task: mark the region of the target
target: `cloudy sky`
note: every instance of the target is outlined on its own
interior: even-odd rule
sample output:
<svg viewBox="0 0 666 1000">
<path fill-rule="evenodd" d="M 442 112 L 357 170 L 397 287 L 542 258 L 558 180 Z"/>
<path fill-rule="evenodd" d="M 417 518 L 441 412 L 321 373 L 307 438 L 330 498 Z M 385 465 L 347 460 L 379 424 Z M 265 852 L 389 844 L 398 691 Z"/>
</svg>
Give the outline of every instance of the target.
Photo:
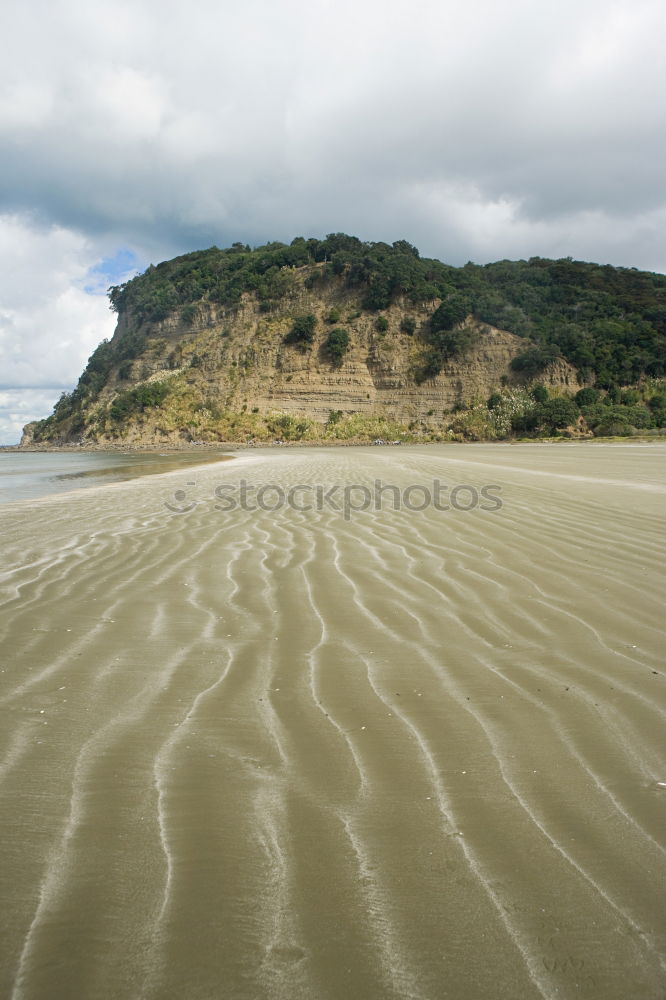
<svg viewBox="0 0 666 1000">
<path fill-rule="evenodd" d="M 534 256 L 564 256 L 666 272 L 666 61 L 663 57 L 666 17 L 664 0 L 562 0 L 549 4 L 523 0 L 239 0 L 3 0 L 0 23 L 0 443 L 16 442 L 25 421 L 47 415 L 61 391 L 72 388 L 93 347 L 114 331 L 105 288 L 175 253 L 240 240 L 253 244 L 342 230 L 370 240 L 409 239 L 425 253 L 455 264 Z"/>
</svg>

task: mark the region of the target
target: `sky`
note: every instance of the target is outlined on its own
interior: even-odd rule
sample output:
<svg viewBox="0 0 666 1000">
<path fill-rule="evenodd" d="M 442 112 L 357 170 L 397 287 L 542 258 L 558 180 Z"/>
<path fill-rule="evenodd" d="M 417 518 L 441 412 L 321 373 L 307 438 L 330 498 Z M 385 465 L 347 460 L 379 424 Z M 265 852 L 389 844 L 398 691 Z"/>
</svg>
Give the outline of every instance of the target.
<svg viewBox="0 0 666 1000">
<path fill-rule="evenodd" d="M 251 0 L 104 0 L 3 0 L 0 24 L 0 444 L 17 443 L 23 423 L 46 416 L 62 392 L 73 388 L 93 348 L 115 329 L 105 290 L 162 260 L 193 249 L 346 232 L 367 240 L 409 240 L 425 254 L 455 264 L 536 257 L 565 257 L 666 272 L 666 61 L 663 57 L 666 17 L 664 0 L 558 0 L 557 5 L 521 0 Z"/>
</svg>

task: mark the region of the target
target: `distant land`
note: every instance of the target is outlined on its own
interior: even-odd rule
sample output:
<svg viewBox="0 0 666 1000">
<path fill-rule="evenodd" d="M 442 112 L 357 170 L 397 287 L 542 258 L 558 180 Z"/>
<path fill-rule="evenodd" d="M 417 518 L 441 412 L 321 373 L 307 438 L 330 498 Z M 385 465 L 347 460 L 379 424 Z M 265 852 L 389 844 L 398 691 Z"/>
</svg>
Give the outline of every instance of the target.
<svg viewBox="0 0 666 1000">
<path fill-rule="evenodd" d="M 666 433 L 666 275 L 571 260 L 509 261 L 456 268 L 424 257 L 409 242 L 371 243 L 338 232 L 321 240 L 300 238 L 254 248 L 241 244 L 193 252 L 155 266 L 108 293 L 119 320 L 113 338 L 96 347 L 74 391 L 62 395 L 49 418 L 26 425 L 21 444 L 24 448 L 69 446 L 142 448 L 217 443 L 492 440 L 550 436 L 582 437 Z"/>
</svg>

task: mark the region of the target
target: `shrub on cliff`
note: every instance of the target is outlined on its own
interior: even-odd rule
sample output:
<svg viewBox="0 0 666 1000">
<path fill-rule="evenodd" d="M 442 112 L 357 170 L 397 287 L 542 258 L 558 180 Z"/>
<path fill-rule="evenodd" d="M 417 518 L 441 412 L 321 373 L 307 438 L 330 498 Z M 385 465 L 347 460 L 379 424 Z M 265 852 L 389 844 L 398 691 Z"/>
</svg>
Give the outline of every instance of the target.
<svg viewBox="0 0 666 1000">
<path fill-rule="evenodd" d="M 511 366 L 512 370 L 529 379 L 541 374 L 558 356 L 558 349 L 553 345 L 539 345 L 528 349 L 514 358 L 511 362 Z"/>
<path fill-rule="evenodd" d="M 122 421 L 131 416 L 142 412 L 149 407 L 159 406 L 165 400 L 169 393 L 169 384 L 165 382 L 154 382 L 143 384 L 119 394 L 110 406 L 109 415 L 113 421 Z"/>
<path fill-rule="evenodd" d="M 469 310 L 469 302 L 467 298 L 461 295 L 453 293 L 446 298 L 435 311 L 430 320 L 430 328 L 431 332 L 435 337 L 439 332 L 450 331 L 456 325 L 462 322 L 468 314 Z"/>
<path fill-rule="evenodd" d="M 332 363 L 337 367 L 341 366 L 345 355 L 349 348 L 349 334 L 347 330 L 343 328 L 335 328 L 329 333 L 324 345 L 325 351 Z"/>
<path fill-rule="evenodd" d="M 295 317 L 289 333 L 285 336 L 284 341 L 287 344 L 293 344 L 299 346 L 304 349 L 314 341 L 314 336 L 316 325 L 316 317 L 312 314 L 300 315 Z"/>
</svg>

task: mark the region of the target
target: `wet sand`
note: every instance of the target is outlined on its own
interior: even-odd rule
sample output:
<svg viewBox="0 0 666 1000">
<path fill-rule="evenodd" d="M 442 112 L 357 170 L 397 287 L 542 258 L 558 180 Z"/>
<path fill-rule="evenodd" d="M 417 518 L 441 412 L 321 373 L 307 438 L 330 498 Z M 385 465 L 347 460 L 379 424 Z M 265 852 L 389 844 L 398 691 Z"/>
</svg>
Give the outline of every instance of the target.
<svg viewBox="0 0 666 1000">
<path fill-rule="evenodd" d="M 254 452 L 219 465 L 4 507 L 0 687 L 0 995 L 20 1000 L 397 1000 L 663 999 L 666 991 L 666 687 L 663 594 L 665 556 L 666 444 L 330 449 Z M 230 497 L 243 476 L 251 485 L 312 486 L 395 484 L 401 492 L 413 484 L 499 485 L 502 509 L 393 510 L 391 502 L 364 512 L 226 509 L 213 491 L 226 483 Z"/>
</svg>

